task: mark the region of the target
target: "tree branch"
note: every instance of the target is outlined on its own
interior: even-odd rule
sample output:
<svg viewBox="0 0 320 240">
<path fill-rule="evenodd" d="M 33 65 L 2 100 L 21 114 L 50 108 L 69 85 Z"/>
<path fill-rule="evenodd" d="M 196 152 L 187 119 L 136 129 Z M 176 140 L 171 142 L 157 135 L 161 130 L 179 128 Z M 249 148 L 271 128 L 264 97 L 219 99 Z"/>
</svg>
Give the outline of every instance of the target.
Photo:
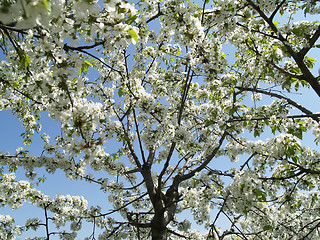
<svg viewBox="0 0 320 240">
<path fill-rule="evenodd" d="M 144 165 L 146 162 L 145 156 L 143 148 L 141 139 L 139 129 L 138 123 L 136 117 L 135 109 L 133 109 L 134 123 L 135 123 L 136 131 L 138 139 L 140 150 L 143 162 Z"/>
<path fill-rule="evenodd" d="M 99 214 L 91 217 L 101 217 L 109 215 L 119 211 L 125 208 L 133 203 L 146 196 L 149 193 L 145 193 L 140 196 L 130 201 L 122 206 L 118 208 L 103 214 Z"/>
<path fill-rule="evenodd" d="M 319 38 L 320 36 L 320 26 L 319 24 L 318 28 L 312 37 L 310 38 L 308 44 L 310 45 L 307 47 L 305 47 L 300 50 L 298 54 L 299 55 L 300 55 L 302 59 L 314 45 Z"/>
<path fill-rule="evenodd" d="M 269 18 L 272 22 L 273 20 L 273 19 L 279 10 L 286 1 L 287 3 L 287 0 L 283 0 L 280 4 L 278 4 L 277 8 L 276 8 Z"/>
<path fill-rule="evenodd" d="M 280 99 L 286 100 L 289 104 L 295 107 L 304 113 L 311 117 L 316 121 L 318 122 L 319 120 L 318 116 L 312 112 L 301 105 L 294 101 L 289 98 L 285 97 L 282 95 L 269 91 L 264 90 L 262 89 L 246 87 L 238 86 L 234 88 L 241 90 L 242 91 L 248 91 L 253 92 L 260 93 L 273 97 Z"/>
<path fill-rule="evenodd" d="M 219 143 L 217 147 L 215 147 L 213 151 L 207 156 L 202 164 L 190 172 L 181 176 L 178 174 L 177 176 L 180 182 L 190 178 L 194 176 L 197 172 L 199 172 L 205 168 L 210 162 L 216 154 L 220 148 L 223 142 L 228 134 L 226 130 L 221 137 L 219 141 Z"/>
<path fill-rule="evenodd" d="M 304 80 L 308 82 L 320 98 L 320 85 L 317 79 L 313 75 L 304 62 L 303 56 L 301 56 L 301 54 L 295 52 L 292 47 L 291 47 L 287 41 L 279 31 L 278 29 L 273 22 L 272 19 L 268 18 L 262 10 L 251 0 L 247 0 L 248 4 L 255 10 L 257 11 L 264 21 L 268 24 L 272 31 L 274 31 L 277 35 L 279 39 L 286 48 L 289 54 L 292 56 L 296 63 L 299 67 L 303 74 Z M 317 33 L 317 35 L 320 34 L 320 33 Z"/>
<path fill-rule="evenodd" d="M 148 23 L 156 19 L 160 16 L 164 14 L 162 13 L 160 7 L 160 3 L 158 3 L 158 10 L 157 14 L 152 17 L 146 21 Z"/>
</svg>

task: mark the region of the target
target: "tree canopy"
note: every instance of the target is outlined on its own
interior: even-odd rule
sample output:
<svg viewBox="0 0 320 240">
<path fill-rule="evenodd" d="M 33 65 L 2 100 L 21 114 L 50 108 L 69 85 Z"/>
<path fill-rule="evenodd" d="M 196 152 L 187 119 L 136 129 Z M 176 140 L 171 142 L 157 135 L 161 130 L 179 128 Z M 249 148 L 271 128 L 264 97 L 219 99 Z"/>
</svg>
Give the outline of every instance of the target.
<svg viewBox="0 0 320 240">
<path fill-rule="evenodd" d="M 15 239 L 17 235 L 30 236 L 35 233 L 39 239 L 151 239 L 155 240 L 174 239 L 224 240 L 241 239 L 320 239 L 320 205 L 318 187 L 320 180 L 320 153 L 305 142 L 306 135 L 317 145 L 320 140 L 319 114 L 308 108 L 310 104 L 305 99 L 305 90 L 315 93 L 314 104 L 318 104 L 320 95 L 319 74 L 312 54 L 319 51 L 320 24 L 315 20 L 320 12 L 319 0 L 206 0 L 202 1 L 164 0 L 123 1 L 119 0 L 0 0 L 0 110 L 9 111 L 20 120 L 25 130 L 21 136 L 24 144 L 13 153 L 3 151 L 0 155 L 0 205 L 17 209 L 27 202 L 43 210 L 43 215 L 33 216 L 18 225 L 10 215 L 0 215 L 0 239 Z M 37 176 L 38 169 L 45 169 L 48 174 L 55 174 L 56 169 L 64 171 L 67 178 L 97 185 L 108 198 L 109 212 L 101 206 L 94 206 L 82 196 L 58 195 L 52 197 L 36 188 L 46 180 Z M 40 123 L 43 116 L 48 116 L 59 125 L 60 131 L 50 136 L 45 133 Z M 27 146 L 32 144 L 34 135 L 40 136 L 43 141 L 43 151 L 38 155 L 29 152 Z M 77 234 L 83 224 L 91 224 L 91 230 L 84 235 Z M 20 179 L 15 174 L 18 169 L 25 169 L 25 179 Z M 297 101 L 296 94 L 303 94 Z"/>
</svg>

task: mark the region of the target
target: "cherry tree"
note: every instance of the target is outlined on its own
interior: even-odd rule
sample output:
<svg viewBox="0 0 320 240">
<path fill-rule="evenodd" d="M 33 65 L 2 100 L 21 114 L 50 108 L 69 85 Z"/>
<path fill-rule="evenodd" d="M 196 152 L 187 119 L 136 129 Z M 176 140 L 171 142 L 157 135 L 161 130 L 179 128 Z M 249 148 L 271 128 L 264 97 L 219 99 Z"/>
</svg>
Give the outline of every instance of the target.
<svg viewBox="0 0 320 240">
<path fill-rule="evenodd" d="M 0 0 L 0 42 L 2 58 L 0 63 L 1 111 L 9 111 L 21 121 L 25 130 L 22 135 L 25 146 L 31 144 L 34 134 L 43 139 L 43 152 L 39 155 L 33 155 L 23 146 L 14 153 L 1 152 L 0 199 L 1 206 L 16 209 L 27 203 L 42 209 L 43 215 L 31 217 L 19 226 L 11 215 L 0 215 L 0 239 L 12 239 L 21 234 L 27 236 L 35 233 L 39 239 L 124 239 L 225 239 L 316 239 L 320 238 L 319 198 L 320 154 L 304 143 L 306 133 L 317 145 L 320 140 L 319 115 L 308 108 L 305 101 L 298 102 L 294 96 L 308 89 L 316 94 L 315 105 L 320 95 L 319 78 L 312 53 L 319 50 L 320 24 L 312 19 L 320 13 L 319 0 L 208 0 L 195 2 L 179 0 L 156 1 L 86 0 L 48 0 L 16 1 Z M 58 195 L 52 197 L 37 189 L 44 179 L 36 177 L 38 169 L 45 169 L 48 175 L 62 169 L 70 180 L 84 181 L 98 186 L 107 197 L 112 210 L 108 211 L 87 201 L 83 196 Z M 40 123 L 43 116 L 49 116 L 62 130 L 52 137 L 45 133 Z M 93 225 L 87 236 L 77 235 L 83 224 Z M 15 173 L 17 169 L 24 169 L 26 178 L 19 180 Z"/>
</svg>

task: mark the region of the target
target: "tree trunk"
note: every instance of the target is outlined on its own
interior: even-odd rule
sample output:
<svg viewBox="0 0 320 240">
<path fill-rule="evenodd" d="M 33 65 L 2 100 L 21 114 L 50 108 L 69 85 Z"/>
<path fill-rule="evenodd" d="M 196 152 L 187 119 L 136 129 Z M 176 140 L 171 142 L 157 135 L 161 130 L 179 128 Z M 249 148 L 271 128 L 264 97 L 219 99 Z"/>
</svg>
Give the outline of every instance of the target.
<svg viewBox="0 0 320 240">
<path fill-rule="evenodd" d="M 165 210 L 164 212 L 162 208 L 160 211 L 155 210 L 157 211 L 156 212 L 151 222 L 151 228 L 152 236 L 152 240 L 167 240 L 167 223 L 168 223 L 165 218 Z"/>
<path fill-rule="evenodd" d="M 155 226 L 153 223 L 152 225 L 152 230 L 151 228 L 152 234 L 152 240 L 167 240 L 167 229 L 165 226 L 164 228 L 160 226 Z"/>
</svg>

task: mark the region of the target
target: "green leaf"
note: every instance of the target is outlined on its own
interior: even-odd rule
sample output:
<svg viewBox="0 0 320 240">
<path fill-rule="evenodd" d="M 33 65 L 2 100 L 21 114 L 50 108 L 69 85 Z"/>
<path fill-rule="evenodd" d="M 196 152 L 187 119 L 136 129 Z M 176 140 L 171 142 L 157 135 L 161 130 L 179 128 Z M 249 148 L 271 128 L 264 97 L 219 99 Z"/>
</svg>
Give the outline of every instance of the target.
<svg viewBox="0 0 320 240">
<path fill-rule="evenodd" d="M 269 225 L 267 225 L 263 227 L 263 231 L 272 230 L 273 230 L 273 227 Z"/>
<path fill-rule="evenodd" d="M 296 74 L 301 74 L 302 73 L 299 67 L 292 67 L 294 68 L 290 68 L 290 71 Z"/>
<path fill-rule="evenodd" d="M 130 142 L 130 138 L 126 135 L 125 135 L 122 140 L 123 140 L 123 144 L 127 143 L 125 142 Z"/>
<path fill-rule="evenodd" d="M 260 131 L 258 129 L 254 129 L 254 137 L 256 137 L 260 136 Z"/>
<path fill-rule="evenodd" d="M 137 44 L 138 44 L 138 36 L 135 31 L 131 28 L 127 30 L 132 38 L 134 39 Z"/>
<path fill-rule="evenodd" d="M 291 30 L 296 36 L 302 36 L 304 32 L 303 29 L 299 28 L 295 28 Z"/>
<path fill-rule="evenodd" d="M 118 13 L 122 13 L 126 12 L 126 9 L 124 8 L 119 7 L 118 9 Z"/>
<path fill-rule="evenodd" d="M 30 70 L 31 60 L 29 56 L 27 55 L 25 55 L 25 61 L 24 65 L 27 70 Z"/>
<path fill-rule="evenodd" d="M 26 145 L 30 145 L 32 143 L 33 139 L 32 134 L 25 132 L 21 133 L 20 135 L 23 139 L 23 144 Z"/>
<path fill-rule="evenodd" d="M 232 115 L 237 111 L 237 108 L 236 107 L 232 107 L 229 111 L 229 114 Z"/>
<path fill-rule="evenodd" d="M 133 23 L 137 17 L 137 15 L 134 15 L 132 16 L 126 20 L 126 23 L 129 25 Z"/>
<path fill-rule="evenodd" d="M 120 96 L 121 98 L 124 94 L 123 89 L 121 86 L 118 91 L 119 98 Z"/>
<path fill-rule="evenodd" d="M 88 71 L 88 67 L 93 67 L 93 66 L 90 61 L 85 60 L 81 67 L 80 72 L 78 74 L 79 77 L 83 72 L 87 72 Z"/>
<path fill-rule="evenodd" d="M 292 159 L 294 163 L 298 163 L 298 159 L 299 161 L 298 157 L 292 157 Z"/>
<path fill-rule="evenodd" d="M 205 119 L 204 122 L 205 126 L 207 127 L 213 124 L 213 121 L 211 120 Z"/>
<path fill-rule="evenodd" d="M 305 57 L 304 61 L 305 61 L 306 66 L 309 68 L 313 68 L 314 65 L 316 61 L 317 60 L 311 57 Z"/>
<path fill-rule="evenodd" d="M 37 182 L 35 183 L 38 187 L 41 182 L 45 182 L 46 178 L 44 175 L 43 176 L 38 178 Z"/>
<path fill-rule="evenodd" d="M 46 0 L 42 0 L 47 11 L 47 14 L 50 15 L 51 15 L 51 5 L 50 1 Z"/>
<path fill-rule="evenodd" d="M 256 196 L 259 201 L 261 201 L 265 202 L 266 200 L 266 193 L 262 191 L 259 189 L 255 189 L 253 192 L 255 196 Z"/>
<path fill-rule="evenodd" d="M 30 69 L 31 61 L 30 57 L 23 52 L 21 52 L 19 53 L 20 59 L 20 65 L 22 69 L 25 69 L 29 71 Z"/>
<path fill-rule="evenodd" d="M 93 65 L 91 64 L 92 63 L 86 60 L 83 62 L 88 66 L 93 67 Z"/>
</svg>

